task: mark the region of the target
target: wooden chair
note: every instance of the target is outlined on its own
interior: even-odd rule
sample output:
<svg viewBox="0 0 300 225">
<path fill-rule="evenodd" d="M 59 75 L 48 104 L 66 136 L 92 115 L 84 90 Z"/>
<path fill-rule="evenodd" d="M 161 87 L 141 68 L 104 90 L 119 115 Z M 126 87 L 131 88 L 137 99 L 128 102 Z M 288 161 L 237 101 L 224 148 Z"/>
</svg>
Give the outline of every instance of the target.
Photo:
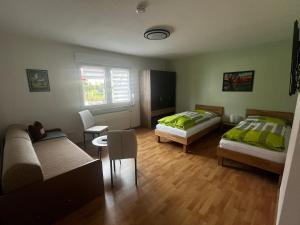
<svg viewBox="0 0 300 225">
<path fill-rule="evenodd" d="M 137 142 L 135 132 L 134 130 L 117 130 L 113 131 L 109 131 L 107 135 L 107 141 L 109 158 L 110 162 L 111 181 L 111 185 L 113 188 L 113 180 L 112 163 L 116 160 L 126 159 L 133 158 L 135 163 L 135 183 L 137 186 Z"/>
<path fill-rule="evenodd" d="M 86 148 L 86 134 L 91 134 L 94 140 L 95 136 L 95 135 L 100 136 L 100 134 L 108 130 L 108 126 L 97 126 L 96 124 L 93 116 L 89 110 L 83 110 L 85 111 L 80 111 L 79 114 L 83 124 L 84 129 L 83 134 L 84 147 Z"/>
</svg>

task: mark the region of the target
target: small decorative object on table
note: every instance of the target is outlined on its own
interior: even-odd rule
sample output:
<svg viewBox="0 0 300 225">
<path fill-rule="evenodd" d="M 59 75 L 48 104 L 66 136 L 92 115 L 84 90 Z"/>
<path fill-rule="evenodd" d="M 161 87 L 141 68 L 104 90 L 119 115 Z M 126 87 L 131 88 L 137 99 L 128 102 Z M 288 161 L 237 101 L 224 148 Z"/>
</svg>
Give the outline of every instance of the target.
<svg viewBox="0 0 300 225">
<path fill-rule="evenodd" d="M 46 70 L 28 69 L 26 69 L 27 76 L 29 88 L 30 92 L 50 92 L 50 87 L 48 75 L 48 71 Z"/>
</svg>

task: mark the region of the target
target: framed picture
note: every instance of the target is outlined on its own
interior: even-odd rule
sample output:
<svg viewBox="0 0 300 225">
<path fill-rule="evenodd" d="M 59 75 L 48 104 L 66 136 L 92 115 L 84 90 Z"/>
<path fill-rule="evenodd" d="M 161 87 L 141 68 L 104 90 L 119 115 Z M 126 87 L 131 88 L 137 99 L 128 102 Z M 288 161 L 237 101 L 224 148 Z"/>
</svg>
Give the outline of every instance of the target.
<svg viewBox="0 0 300 225">
<path fill-rule="evenodd" d="M 222 90 L 225 91 L 234 91 L 247 92 L 251 92 L 253 89 L 254 76 L 255 72 L 254 70 L 250 70 L 252 71 L 247 71 L 229 72 L 225 72 L 223 75 L 223 86 Z"/>
<path fill-rule="evenodd" d="M 48 71 L 46 70 L 28 69 L 26 69 L 27 76 L 29 88 L 30 92 L 49 92 L 50 90 L 50 86 L 48 76 Z"/>
</svg>

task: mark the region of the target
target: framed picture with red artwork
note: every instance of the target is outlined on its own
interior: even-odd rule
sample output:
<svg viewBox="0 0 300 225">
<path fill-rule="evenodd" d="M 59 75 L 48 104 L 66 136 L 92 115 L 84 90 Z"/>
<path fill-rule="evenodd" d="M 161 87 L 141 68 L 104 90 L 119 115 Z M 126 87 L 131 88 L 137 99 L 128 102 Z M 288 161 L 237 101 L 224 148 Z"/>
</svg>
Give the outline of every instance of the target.
<svg viewBox="0 0 300 225">
<path fill-rule="evenodd" d="M 244 92 L 249 92 L 253 91 L 253 86 L 255 70 L 250 70 L 248 71 L 226 72 L 223 75 L 223 83 L 222 90 L 224 91 L 228 91 L 233 92 L 231 91 Z"/>
</svg>

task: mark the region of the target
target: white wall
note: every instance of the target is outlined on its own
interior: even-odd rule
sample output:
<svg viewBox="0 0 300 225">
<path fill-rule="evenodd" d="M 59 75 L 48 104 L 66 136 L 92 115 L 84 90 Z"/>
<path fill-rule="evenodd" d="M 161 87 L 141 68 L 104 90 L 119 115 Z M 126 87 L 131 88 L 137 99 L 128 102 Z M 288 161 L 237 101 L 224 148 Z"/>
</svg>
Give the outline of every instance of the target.
<svg viewBox="0 0 300 225">
<path fill-rule="evenodd" d="M 296 101 L 296 96 L 290 97 L 288 93 L 290 78 L 291 46 L 291 41 L 279 41 L 281 42 L 270 43 L 244 48 L 225 51 L 208 53 L 176 60 L 172 61 L 171 65 L 177 73 L 177 111 L 183 111 L 189 109 L 193 109 L 195 104 L 219 105 L 225 107 L 225 121 L 231 114 L 244 117 L 247 108 L 252 108 L 279 111 L 287 111 L 294 112 Z M 223 76 L 223 72 L 240 71 L 245 71 L 247 70 L 255 70 L 253 88 L 253 92 L 222 92 Z"/>
<path fill-rule="evenodd" d="M 300 201 L 300 94 L 298 97 L 293 124 L 286 161 L 280 189 L 280 193 L 279 197 L 277 219 L 277 225 L 300 225 L 300 215 L 299 211 Z"/>
<path fill-rule="evenodd" d="M 81 137 L 82 125 L 77 112 L 81 110 L 81 89 L 79 77 L 79 64 L 84 62 L 75 61 L 75 52 L 88 56 L 92 63 L 103 65 L 109 65 L 122 66 L 130 68 L 133 81 L 133 88 L 137 93 L 134 106 L 125 112 L 109 114 L 105 114 L 96 116 L 96 120 L 100 122 L 106 123 L 114 128 L 124 128 L 129 124 L 133 127 L 138 126 L 140 118 L 139 113 L 138 84 L 138 75 L 140 71 L 147 68 L 158 69 L 166 69 L 166 62 L 163 60 L 138 57 L 103 51 L 86 48 L 48 41 L 1 33 L 0 36 L 0 75 L 1 79 L 0 84 L 0 137 L 8 125 L 14 123 L 31 123 L 37 120 L 42 122 L 46 128 L 60 127 L 68 134 L 73 141 L 80 141 Z M 50 86 L 51 91 L 42 93 L 30 92 L 29 91 L 25 69 L 47 69 L 49 74 Z"/>
</svg>

